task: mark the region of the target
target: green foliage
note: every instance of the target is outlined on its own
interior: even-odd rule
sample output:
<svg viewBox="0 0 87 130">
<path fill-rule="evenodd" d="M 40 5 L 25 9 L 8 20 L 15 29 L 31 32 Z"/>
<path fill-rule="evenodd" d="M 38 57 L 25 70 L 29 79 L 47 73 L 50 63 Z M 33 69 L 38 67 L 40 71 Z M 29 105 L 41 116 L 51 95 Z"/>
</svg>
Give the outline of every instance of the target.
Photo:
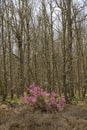
<svg viewBox="0 0 87 130">
<path fill-rule="evenodd" d="M 37 104 L 39 108 L 43 111 L 45 111 L 46 107 L 45 109 L 46 103 L 43 97 L 42 96 L 37 98 L 37 103 L 39 104 Z"/>
<path fill-rule="evenodd" d="M 19 104 L 20 105 L 22 103 L 20 99 L 20 97 L 19 99 L 15 93 L 12 101 L 9 95 L 8 98 L 7 96 L 6 102 L 10 104 Z"/>
<path fill-rule="evenodd" d="M 19 99 L 16 94 L 14 94 L 13 101 L 17 103 L 19 102 Z"/>
</svg>

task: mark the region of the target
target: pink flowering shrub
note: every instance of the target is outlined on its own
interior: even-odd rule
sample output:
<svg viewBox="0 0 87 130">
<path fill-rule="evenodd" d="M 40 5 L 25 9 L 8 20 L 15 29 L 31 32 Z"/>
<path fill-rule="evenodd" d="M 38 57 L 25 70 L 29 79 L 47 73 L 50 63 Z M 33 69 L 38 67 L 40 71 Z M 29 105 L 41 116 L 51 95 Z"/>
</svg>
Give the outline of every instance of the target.
<svg viewBox="0 0 87 130">
<path fill-rule="evenodd" d="M 34 83 L 31 85 L 30 86 L 28 90 L 29 90 L 29 96 L 25 96 L 23 97 L 23 101 L 33 107 L 34 111 L 36 109 L 40 109 L 42 111 L 50 112 L 54 111 L 55 112 L 64 108 L 65 104 L 65 98 L 63 95 L 58 101 L 57 95 L 54 91 L 51 93 L 49 93 L 45 91 L 38 86 Z"/>
</svg>

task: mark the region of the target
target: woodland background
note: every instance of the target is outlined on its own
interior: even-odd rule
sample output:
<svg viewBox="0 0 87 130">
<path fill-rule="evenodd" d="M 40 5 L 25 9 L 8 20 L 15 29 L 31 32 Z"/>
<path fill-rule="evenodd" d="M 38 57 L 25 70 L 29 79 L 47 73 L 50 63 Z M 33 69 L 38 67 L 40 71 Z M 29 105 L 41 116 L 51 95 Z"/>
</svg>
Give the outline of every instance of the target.
<svg viewBox="0 0 87 130">
<path fill-rule="evenodd" d="M 56 91 L 60 96 L 64 94 L 67 100 L 68 100 L 76 96 L 84 98 L 86 96 L 87 86 L 87 5 L 86 1 L 82 0 L 81 1 L 77 0 L 76 1 L 72 0 L 1 0 L 0 3 L 0 96 L 4 101 L 9 95 L 12 99 L 15 93 L 19 97 L 24 94 L 24 93 L 32 82 L 34 82 L 43 88 L 48 91 Z"/>
</svg>

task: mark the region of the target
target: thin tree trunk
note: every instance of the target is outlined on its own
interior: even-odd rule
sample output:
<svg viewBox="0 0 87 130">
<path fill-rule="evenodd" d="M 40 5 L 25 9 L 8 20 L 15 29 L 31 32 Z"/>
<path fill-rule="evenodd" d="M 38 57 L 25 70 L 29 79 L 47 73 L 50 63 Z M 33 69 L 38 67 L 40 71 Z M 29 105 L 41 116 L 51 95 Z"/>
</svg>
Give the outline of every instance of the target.
<svg viewBox="0 0 87 130">
<path fill-rule="evenodd" d="M 68 64 L 67 65 L 68 73 L 67 77 L 68 75 L 67 79 L 68 77 L 68 83 L 69 87 L 68 85 L 69 89 L 69 93 L 71 98 L 74 97 L 74 93 L 73 82 L 73 71 L 72 58 L 72 25 L 71 12 L 71 6 L 72 0 L 67 0 L 67 29 L 68 33 L 67 33 L 68 47 L 68 51 L 67 49 L 68 53 L 67 51 Z"/>
<path fill-rule="evenodd" d="M 51 41 L 51 47 L 52 51 L 51 49 L 52 62 L 52 71 L 51 69 L 52 77 L 52 81 L 51 86 L 52 84 L 52 90 L 56 89 L 55 88 L 55 79 L 54 81 L 55 77 L 54 74 L 55 76 L 54 72 L 55 74 L 54 69 L 54 59 L 55 61 L 54 56 L 54 41 L 53 37 L 54 39 L 53 28 L 53 11 L 52 4 L 52 0 L 50 0 L 50 14 L 51 20 L 50 18 L 51 24 L 51 33 L 50 31 L 51 35 L 50 33 Z"/>
<path fill-rule="evenodd" d="M 3 13 L 1 17 L 2 23 L 2 30 L 1 28 L 2 34 L 2 39 L 3 53 L 3 61 L 4 67 L 3 65 L 4 69 L 4 88 L 3 101 L 5 101 L 7 96 L 7 78 L 6 65 L 6 42 L 4 40 L 4 16 Z"/>
<path fill-rule="evenodd" d="M 64 13 L 65 11 L 66 10 L 62 9 L 62 27 L 63 29 L 62 28 L 63 32 L 62 47 L 63 59 L 63 84 L 64 94 L 67 102 L 68 99 L 67 96 L 67 91 L 66 78 L 66 14 Z"/>
<path fill-rule="evenodd" d="M 11 99 L 13 99 L 13 88 L 12 75 L 13 77 L 12 72 L 12 49 L 11 40 L 11 36 L 10 25 L 9 14 L 7 14 L 8 20 L 8 36 L 9 50 L 9 59 L 10 63 L 9 61 L 10 65 L 10 89 L 11 95 Z M 8 11 L 8 13 L 9 13 L 9 12 Z"/>
</svg>

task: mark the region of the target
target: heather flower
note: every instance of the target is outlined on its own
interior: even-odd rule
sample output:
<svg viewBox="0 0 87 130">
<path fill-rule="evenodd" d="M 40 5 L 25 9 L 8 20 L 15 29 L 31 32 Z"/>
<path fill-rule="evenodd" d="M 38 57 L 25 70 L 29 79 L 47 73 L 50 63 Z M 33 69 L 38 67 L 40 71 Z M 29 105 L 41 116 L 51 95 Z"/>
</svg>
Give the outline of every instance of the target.
<svg viewBox="0 0 87 130">
<path fill-rule="evenodd" d="M 65 103 L 66 102 L 65 97 L 66 96 L 62 96 L 60 100 L 61 100 L 61 102 Z"/>
<path fill-rule="evenodd" d="M 45 91 L 43 91 L 42 93 L 41 91 L 41 95 L 45 97 L 49 97 L 50 95 L 50 93 L 48 93 Z"/>
<path fill-rule="evenodd" d="M 53 91 L 51 95 L 53 96 L 51 97 L 56 97 L 56 93 Z"/>
<path fill-rule="evenodd" d="M 61 100 L 58 100 L 57 95 L 54 91 L 51 93 L 47 93 L 49 92 L 45 91 L 38 86 L 34 83 L 31 85 L 30 85 L 29 89 L 28 89 L 30 94 L 29 98 L 28 96 L 24 96 L 23 99 L 25 102 L 26 103 L 30 105 L 35 109 L 36 108 L 41 109 L 43 112 L 43 110 L 46 111 L 58 111 L 59 109 L 63 109 L 65 105 L 65 97 L 63 96 L 59 99 Z"/>
<path fill-rule="evenodd" d="M 31 89 L 35 87 L 37 85 L 33 82 L 29 87 Z"/>
<path fill-rule="evenodd" d="M 27 102 L 31 104 L 35 104 L 37 101 L 37 100 L 34 96 L 30 96 L 27 101 Z"/>
</svg>

